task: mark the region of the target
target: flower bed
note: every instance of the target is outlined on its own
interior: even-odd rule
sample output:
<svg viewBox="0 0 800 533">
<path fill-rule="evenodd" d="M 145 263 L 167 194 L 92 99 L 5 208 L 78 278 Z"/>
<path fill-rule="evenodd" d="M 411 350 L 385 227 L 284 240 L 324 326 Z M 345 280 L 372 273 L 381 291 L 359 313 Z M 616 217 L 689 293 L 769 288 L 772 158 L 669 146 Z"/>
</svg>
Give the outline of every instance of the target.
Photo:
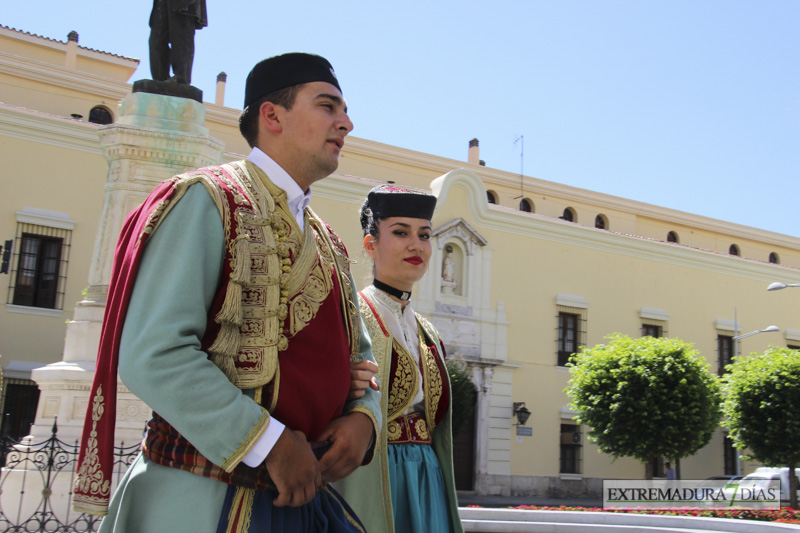
<svg viewBox="0 0 800 533">
<path fill-rule="evenodd" d="M 627 513 L 642 514 L 699 517 L 765 521 L 800 524 L 800 510 L 789 508 L 784 508 L 777 510 L 731 509 L 707 509 L 685 508 L 628 510 L 562 506 L 554 507 L 521 505 L 509 509 L 530 510 L 579 511 Z M 468 505 L 472 508 L 482 508 L 478 505 Z"/>
</svg>

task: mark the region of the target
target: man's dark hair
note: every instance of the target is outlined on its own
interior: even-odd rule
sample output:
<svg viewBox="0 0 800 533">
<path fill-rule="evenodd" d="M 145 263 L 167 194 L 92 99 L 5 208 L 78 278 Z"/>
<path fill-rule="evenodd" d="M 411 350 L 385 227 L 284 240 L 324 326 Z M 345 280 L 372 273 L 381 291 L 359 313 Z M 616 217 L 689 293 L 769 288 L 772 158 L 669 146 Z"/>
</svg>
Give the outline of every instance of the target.
<svg viewBox="0 0 800 533">
<path fill-rule="evenodd" d="M 239 119 L 239 127 L 240 131 L 251 148 L 255 146 L 257 140 L 259 111 L 262 104 L 266 102 L 270 102 L 290 110 L 294 104 L 298 93 L 305 83 L 278 90 L 263 96 L 244 109 Z"/>
</svg>

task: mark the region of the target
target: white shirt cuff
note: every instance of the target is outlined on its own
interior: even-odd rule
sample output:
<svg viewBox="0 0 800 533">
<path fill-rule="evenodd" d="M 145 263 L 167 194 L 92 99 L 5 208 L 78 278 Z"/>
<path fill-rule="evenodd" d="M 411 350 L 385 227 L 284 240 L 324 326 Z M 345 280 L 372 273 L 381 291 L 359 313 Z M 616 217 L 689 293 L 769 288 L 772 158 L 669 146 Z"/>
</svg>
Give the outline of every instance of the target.
<svg viewBox="0 0 800 533">
<path fill-rule="evenodd" d="M 254 468 L 259 466 L 266 458 L 282 433 L 285 425 L 272 417 L 266 430 L 251 450 L 242 461 L 246 465 Z"/>
</svg>

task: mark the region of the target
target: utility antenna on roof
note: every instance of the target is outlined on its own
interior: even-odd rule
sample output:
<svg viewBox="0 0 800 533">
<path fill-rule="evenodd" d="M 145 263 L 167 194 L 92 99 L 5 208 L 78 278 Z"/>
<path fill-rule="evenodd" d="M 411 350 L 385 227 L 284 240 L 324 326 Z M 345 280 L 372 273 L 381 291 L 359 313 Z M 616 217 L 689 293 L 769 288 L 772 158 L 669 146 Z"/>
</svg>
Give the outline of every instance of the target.
<svg viewBox="0 0 800 533">
<path fill-rule="evenodd" d="M 524 194 L 523 178 L 524 172 L 523 173 L 524 157 L 524 135 L 520 135 L 513 143 L 515 145 L 519 142 L 521 147 L 520 158 L 520 196 L 513 199 L 519 199 L 523 198 Z"/>
</svg>

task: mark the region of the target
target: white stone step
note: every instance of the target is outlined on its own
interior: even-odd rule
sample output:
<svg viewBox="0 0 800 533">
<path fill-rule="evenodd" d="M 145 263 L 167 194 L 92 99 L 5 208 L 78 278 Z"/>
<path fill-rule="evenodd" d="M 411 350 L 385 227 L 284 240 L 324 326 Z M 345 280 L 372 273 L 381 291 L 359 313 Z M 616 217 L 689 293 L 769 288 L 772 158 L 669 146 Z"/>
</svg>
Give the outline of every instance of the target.
<svg viewBox="0 0 800 533">
<path fill-rule="evenodd" d="M 530 532 L 537 533 L 629 533 L 637 532 L 652 533 L 707 533 L 707 530 L 699 529 L 676 529 L 672 528 L 626 525 L 592 524 L 582 523 L 578 524 L 559 522 L 528 522 L 494 521 L 463 520 L 462 523 L 466 532 L 495 533 L 526 533 Z"/>
<path fill-rule="evenodd" d="M 623 532 L 628 533 L 633 530 L 644 531 L 651 533 L 685 533 L 708 532 L 743 533 L 778 533 L 782 531 L 800 531 L 800 525 L 730 519 L 675 516 L 647 515 L 627 513 L 506 509 L 477 508 L 460 508 L 459 513 L 467 531 L 500 533 L 511 532 L 546 532 L 569 533 L 582 531 L 604 533 Z"/>
</svg>

